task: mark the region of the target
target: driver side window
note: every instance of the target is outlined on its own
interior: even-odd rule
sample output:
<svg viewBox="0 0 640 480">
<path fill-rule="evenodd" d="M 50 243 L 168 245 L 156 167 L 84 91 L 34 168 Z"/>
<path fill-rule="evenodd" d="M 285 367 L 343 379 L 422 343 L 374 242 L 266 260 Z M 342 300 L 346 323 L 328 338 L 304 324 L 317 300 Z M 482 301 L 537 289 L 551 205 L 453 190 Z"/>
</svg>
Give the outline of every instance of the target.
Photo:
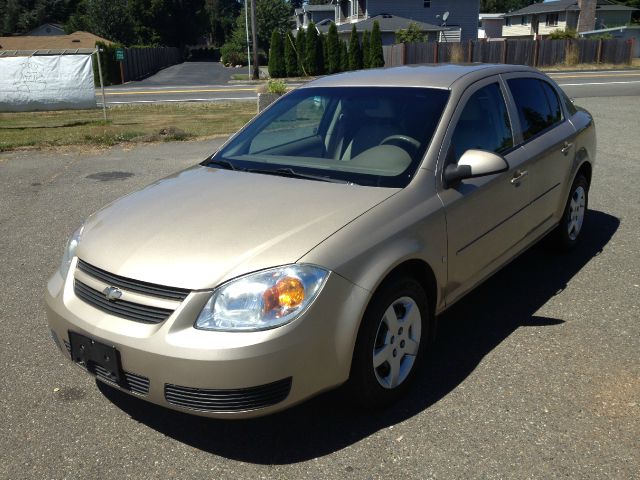
<svg viewBox="0 0 640 480">
<path fill-rule="evenodd" d="M 475 92 L 468 100 L 459 118 L 451 140 L 451 153 L 456 164 L 460 158 L 469 149 L 483 150 L 501 154 L 513 146 L 513 137 L 512 130 L 503 95 L 497 82 L 484 87 Z"/>
</svg>

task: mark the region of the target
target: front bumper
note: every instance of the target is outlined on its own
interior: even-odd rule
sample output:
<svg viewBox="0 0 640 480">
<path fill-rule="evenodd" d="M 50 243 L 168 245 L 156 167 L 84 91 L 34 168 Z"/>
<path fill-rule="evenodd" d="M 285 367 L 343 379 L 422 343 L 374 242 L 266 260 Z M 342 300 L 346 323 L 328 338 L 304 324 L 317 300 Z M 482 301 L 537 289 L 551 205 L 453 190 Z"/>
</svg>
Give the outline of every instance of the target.
<svg viewBox="0 0 640 480">
<path fill-rule="evenodd" d="M 347 380 L 359 323 L 369 298 L 368 292 L 334 273 L 330 274 L 320 295 L 299 318 L 282 327 L 260 332 L 213 332 L 194 329 L 192 324 L 209 297 L 209 292 L 191 292 L 167 320 L 157 324 L 146 324 L 118 317 L 93 307 L 76 296 L 73 287 L 76 258 L 65 280 L 57 271 L 47 284 L 46 306 L 49 325 L 56 342 L 69 360 L 69 330 L 116 348 L 120 354 L 124 377 L 119 385 L 114 385 L 96 371 L 97 378 L 126 392 L 165 407 L 200 415 L 221 418 L 238 418 L 264 415 L 287 408 L 316 394 L 337 386 Z"/>
</svg>

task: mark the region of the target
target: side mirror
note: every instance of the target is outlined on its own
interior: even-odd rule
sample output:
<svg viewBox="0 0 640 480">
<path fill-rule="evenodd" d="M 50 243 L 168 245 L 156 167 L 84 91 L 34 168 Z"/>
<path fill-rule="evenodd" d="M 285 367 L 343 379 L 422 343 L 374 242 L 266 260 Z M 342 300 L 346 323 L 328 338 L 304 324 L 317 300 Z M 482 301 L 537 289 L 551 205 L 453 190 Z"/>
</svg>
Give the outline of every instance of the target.
<svg viewBox="0 0 640 480">
<path fill-rule="evenodd" d="M 480 150 L 467 150 L 462 156 L 457 164 L 448 164 L 444 171 L 444 179 L 447 186 L 453 185 L 465 179 L 490 175 L 504 172 L 508 170 L 509 166 L 506 160 L 501 156 L 491 152 Z"/>
</svg>

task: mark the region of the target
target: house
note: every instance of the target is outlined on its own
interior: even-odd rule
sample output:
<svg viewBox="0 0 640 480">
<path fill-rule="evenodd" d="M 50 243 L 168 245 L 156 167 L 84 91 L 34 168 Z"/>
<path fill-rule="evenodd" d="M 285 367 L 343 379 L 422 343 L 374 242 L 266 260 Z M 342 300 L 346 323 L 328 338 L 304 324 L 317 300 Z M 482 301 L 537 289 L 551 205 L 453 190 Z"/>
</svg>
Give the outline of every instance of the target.
<svg viewBox="0 0 640 480">
<path fill-rule="evenodd" d="M 498 38 L 502 37 L 502 31 L 505 21 L 504 13 L 479 13 L 478 38 L 481 39 Z"/>
<path fill-rule="evenodd" d="M 387 22 L 390 29 L 393 25 L 406 30 L 411 22 L 430 26 L 428 32 L 438 32 L 432 28 L 448 28 L 441 30 L 450 34 L 441 35 L 441 39 L 450 41 L 452 36 L 456 40 L 472 40 L 477 38 L 479 7 L 479 0 L 331 0 L 335 10 L 334 21 L 338 27 L 343 25 L 355 23 L 365 22 L 373 18 L 379 18 L 392 17 L 393 21 Z"/>
<path fill-rule="evenodd" d="M 66 33 L 62 25 L 50 23 L 46 23 L 39 26 L 22 35 L 25 36 L 52 36 L 65 35 Z"/>
<path fill-rule="evenodd" d="M 77 31 L 69 35 L 37 36 L 25 36 L 27 35 L 4 37 L 0 37 L 0 51 L 5 51 L 9 50 L 14 51 L 53 50 L 61 50 L 80 49 L 95 48 L 96 42 L 102 42 L 106 44 L 112 44 L 110 41 L 90 33 L 81 31 Z"/>
<path fill-rule="evenodd" d="M 633 39 L 633 56 L 636 58 L 640 57 L 640 25 L 630 25 L 628 26 L 623 26 L 582 32 L 578 35 L 583 38 L 598 37 L 605 35 L 610 36 L 613 38 L 627 40 Z"/>
<path fill-rule="evenodd" d="M 621 5 L 611 0 L 556 0 L 537 3 L 505 14 L 505 23 L 502 33 L 504 37 L 517 37 L 528 38 L 548 35 L 555 30 L 573 29 L 579 32 L 589 31 L 616 25 L 625 25 L 630 23 L 632 13 L 638 9 Z"/>
<path fill-rule="evenodd" d="M 327 20 L 334 20 L 335 16 L 335 8 L 332 4 L 318 5 L 314 5 L 304 4 L 301 8 L 295 9 L 296 30 L 300 28 L 306 29 L 311 22 L 317 24 Z"/>
<path fill-rule="evenodd" d="M 338 35 L 341 41 L 348 42 L 350 37 L 353 25 L 355 24 L 357 32 L 362 35 L 364 31 L 371 31 L 373 28 L 373 24 L 376 20 L 380 27 L 382 42 L 383 45 L 393 45 L 395 43 L 395 34 L 400 30 L 407 29 L 410 23 L 414 23 L 419 27 L 420 31 L 424 32 L 428 41 L 435 41 L 439 39 L 440 35 L 446 32 L 446 27 L 441 27 L 421 22 L 406 18 L 387 14 L 364 18 L 357 22 L 349 23 L 342 23 L 337 25 Z M 321 24 L 316 26 L 319 31 L 326 34 L 329 28 L 328 24 Z"/>
</svg>

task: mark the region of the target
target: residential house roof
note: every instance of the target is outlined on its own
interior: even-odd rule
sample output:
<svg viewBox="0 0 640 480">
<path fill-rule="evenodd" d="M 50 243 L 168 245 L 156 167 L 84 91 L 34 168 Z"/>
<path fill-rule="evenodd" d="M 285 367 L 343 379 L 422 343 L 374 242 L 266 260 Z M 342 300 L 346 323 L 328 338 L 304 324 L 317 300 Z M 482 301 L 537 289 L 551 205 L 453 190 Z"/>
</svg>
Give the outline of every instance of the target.
<svg viewBox="0 0 640 480">
<path fill-rule="evenodd" d="M 30 50 L 47 50 L 94 48 L 97 42 L 102 42 L 110 45 L 113 42 L 88 32 L 78 31 L 68 35 L 42 36 L 22 36 L 0 37 L 0 50 L 19 50 L 23 51 Z"/>
<path fill-rule="evenodd" d="M 354 24 L 358 33 L 373 29 L 373 23 L 377 20 L 381 32 L 396 32 L 402 29 L 407 29 L 411 23 L 417 24 L 421 31 L 445 31 L 449 29 L 445 27 L 441 27 L 427 23 L 393 15 L 385 14 L 380 14 L 355 23 L 346 23 L 337 26 L 338 33 L 350 32 Z M 327 33 L 329 27 L 327 24 L 317 28 L 321 31 Z"/>
<path fill-rule="evenodd" d="M 580 11 L 578 0 L 557 0 L 533 4 L 518 10 L 506 13 L 505 16 L 516 16 L 547 13 L 567 11 Z M 609 0 L 597 0 L 597 9 L 602 10 L 634 11 L 638 9 L 632 7 L 616 4 Z"/>
</svg>

